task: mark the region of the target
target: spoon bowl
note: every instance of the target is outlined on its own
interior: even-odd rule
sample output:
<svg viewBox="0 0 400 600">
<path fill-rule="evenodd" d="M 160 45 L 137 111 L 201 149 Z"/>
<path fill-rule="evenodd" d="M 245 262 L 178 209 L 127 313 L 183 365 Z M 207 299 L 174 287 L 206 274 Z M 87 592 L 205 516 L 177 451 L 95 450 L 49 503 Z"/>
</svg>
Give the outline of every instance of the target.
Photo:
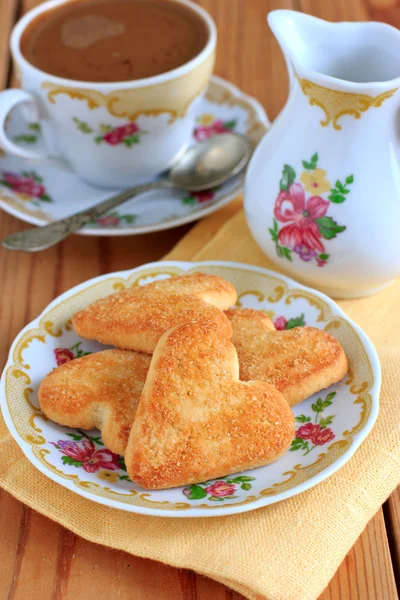
<svg viewBox="0 0 400 600">
<path fill-rule="evenodd" d="M 251 149 L 249 141 L 243 136 L 232 133 L 225 133 L 216 135 L 195 146 L 191 147 L 171 169 L 169 173 L 169 179 L 175 188 L 179 188 L 189 191 L 200 191 L 221 185 L 228 179 L 239 173 L 246 165 L 250 159 Z"/>
</svg>

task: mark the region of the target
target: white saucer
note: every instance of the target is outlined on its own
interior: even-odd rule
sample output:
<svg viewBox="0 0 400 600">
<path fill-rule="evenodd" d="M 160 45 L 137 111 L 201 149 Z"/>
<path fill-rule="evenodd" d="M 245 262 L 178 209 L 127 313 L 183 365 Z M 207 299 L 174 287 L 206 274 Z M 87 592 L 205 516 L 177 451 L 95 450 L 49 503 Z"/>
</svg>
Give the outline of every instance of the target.
<svg viewBox="0 0 400 600">
<path fill-rule="evenodd" d="M 32 162 L 3 153 L 0 149 L 0 208 L 24 221 L 36 225 L 44 225 L 52 220 L 59 219 L 94 205 L 112 195 L 114 191 L 95 187 L 78 178 L 74 173 L 54 164 Z M 79 233 L 86 235 L 113 236 L 138 234 L 172 228 L 201 218 L 223 207 L 238 195 L 242 188 L 242 178 L 239 176 L 215 190 L 196 195 L 164 190 L 147 193 L 141 197 L 126 203 L 118 209 L 82 229 Z M 193 143 L 222 131 L 236 131 L 257 140 L 268 130 L 269 122 L 264 110 L 257 101 L 223 79 L 213 76 L 205 97 L 198 109 L 197 125 L 193 133 Z M 20 111 L 15 110 L 11 115 L 7 130 L 11 138 L 22 145 L 40 148 L 44 145 L 38 124 L 24 122 Z"/>
<path fill-rule="evenodd" d="M 280 274 L 253 266 L 219 261 L 196 263 L 166 261 L 144 265 L 134 270 L 109 274 L 84 282 L 55 299 L 40 316 L 22 330 L 14 341 L 2 378 L 0 390 L 0 405 L 7 426 L 29 461 L 50 479 L 93 502 L 131 512 L 166 517 L 207 517 L 239 513 L 266 506 L 305 491 L 332 475 L 348 461 L 371 430 L 378 414 L 381 373 L 376 351 L 365 334 L 331 299 Z M 61 426 L 47 419 L 40 411 L 37 393 L 41 380 L 59 364 L 105 348 L 96 342 L 79 338 L 72 328 L 70 319 L 76 311 L 96 300 L 118 290 L 148 283 L 156 279 L 199 271 L 221 276 L 232 282 L 238 293 L 237 306 L 264 311 L 272 318 L 277 329 L 289 329 L 296 326 L 309 325 L 329 332 L 340 341 L 348 357 L 349 371 L 343 380 L 295 406 L 296 434 L 288 451 L 275 462 L 265 466 L 191 486 L 154 491 L 145 490 L 129 480 L 123 460 L 104 447 L 99 432 L 89 432 Z"/>
</svg>

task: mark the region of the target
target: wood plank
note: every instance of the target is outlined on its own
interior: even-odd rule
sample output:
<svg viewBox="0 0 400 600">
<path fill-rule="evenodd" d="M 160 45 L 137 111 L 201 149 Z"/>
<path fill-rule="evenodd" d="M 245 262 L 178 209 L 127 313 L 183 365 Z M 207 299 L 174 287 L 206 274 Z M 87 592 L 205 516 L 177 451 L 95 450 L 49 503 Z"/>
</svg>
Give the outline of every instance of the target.
<svg viewBox="0 0 400 600">
<path fill-rule="evenodd" d="M 135 598 L 135 600 L 150 600 L 150 598 L 169 598 L 173 600 L 181 600 L 181 593 L 178 578 L 179 572 L 155 561 L 147 561 L 122 552 L 118 552 L 86 541 L 74 536 L 74 541 L 67 546 L 64 559 L 67 566 L 65 577 L 58 574 L 60 593 L 60 600 L 73 600 L 83 597 L 82 581 L 86 583 L 84 597 L 90 600 L 114 600 L 118 590 L 118 598 Z M 66 535 L 72 535 L 64 530 Z"/>
<path fill-rule="evenodd" d="M 400 26 L 400 5 L 397 0 L 365 0 L 365 4 L 369 20 L 382 21 L 398 27 Z"/>
<path fill-rule="evenodd" d="M 23 504 L 14 499 L 12 496 L 0 489 L 0 579 L 3 589 L 1 592 L 4 596 L 0 594 L 0 598 L 7 598 L 12 582 L 15 577 L 17 563 L 16 559 L 18 550 L 18 545 L 20 525 L 23 520 L 23 513 L 26 508 Z"/>
<path fill-rule="evenodd" d="M 141 559 L 87 542 L 23 505 L 4 492 L 0 492 L 0 599 L 17 600 L 27 597 L 60 600 L 83 598 L 87 600 L 110 599 L 159 600 L 241 600 L 242 596 L 215 582 L 190 572 L 173 569 L 152 561 Z M 14 300 L 0 305 L 0 362 L 5 360 L 9 345 L 17 332 L 58 294 L 84 280 L 109 271 L 131 268 L 141 263 L 159 259 L 180 239 L 190 226 L 150 235 L 126 238 L 94 238 L 73 237 L 57 247 L 37 255 L 16 254 L 0 251 L 0 288 L 4 296 Z M 279 113 L 286 99 L 288 88 L 286 70 L 281 51 L 265 22 L 267 12 L 275 8 L 297 8 L 329 20 L 377 18 L 396 24 L 400 24 L 399 7 L 391 0 L 338 0 L 331 2 L 314 0 L 200 0 L 201 4 L 215 17 L 219 30 L 219 49 L 216 71 L 258 98 L 273 118 Z M 378 511 L 319 600 L 397 600 L 382 511 Z M 17 0 L 0 0 L 0 84 L 5 84 L 8 74 L 7 44 L 9 31 L 16 12 Z M 399 491 L 389 502 L 392 527 L 390 534 L 399 553 Z M 21 222 L 2 212 L 0 219 L 0 237 L 21 228 Z M 23 12 L 37 4 L 39 0 L 22 0 Z M 204 231 L 204 240 L 212 233 Z"/>
<path fill-rule="evenodd" d="M 389 545 L 391 550 L 391 554 L 394 572 L 397 584 L 400 588 L 400 485 L 391 495 L 385 506 L 385 512 Z"/>
<path fill-rule="evenodd" d="M 357 542 L 346 557 L 327 588 L 318 600 L 335 600 L 339 599 L 354 600 L 397 600 L 398 598 L 393 572 L 383 513 L 381 508 L 364 530 Z"/>
<path fill-rule="evenodd" d="M 321 0 L 300 0 L 300 5 L 302 12 L 308 13 L 320 18 L 330 21 L 362 21 L 368 19 L 368 13 L 364 0 L 351 0 L 350 2 L 347 0 L 335 0 L 335 2 L 321 2 Z"/>
<path fill-rule="evenodd" d="M 0 5 L 0 89 L 6 87 L 8 81 L 10 69 L 9 42 L 10 33 L 15 21 L 18 9 L 19 0 L 1 0 Z"/>
</svg>

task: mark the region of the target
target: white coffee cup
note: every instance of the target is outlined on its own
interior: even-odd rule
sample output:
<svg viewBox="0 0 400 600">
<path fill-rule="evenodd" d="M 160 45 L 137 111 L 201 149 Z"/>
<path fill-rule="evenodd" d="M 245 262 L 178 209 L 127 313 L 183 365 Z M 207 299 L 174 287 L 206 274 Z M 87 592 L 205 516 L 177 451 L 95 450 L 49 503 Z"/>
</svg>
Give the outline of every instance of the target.
<svg viewBox="0 0 400 600">
<path fill-rule="evenodd" d="M 11 50 L 21 89 L 11 89 L 0 92 L 0 147 L 7 152 L 27 159 L 46 160 L 56 157 L 65 160 L 78 175 L 94 184 L 109 187 L 126 187 L 147 181 L 170 167 L 191 143 L 197 105 L 202 99 L 214 66 L 217 36 L 215 24 L 207 11 L 187 0 L 175 0 L 189 7 L 204 21 L 208 31 L 208 39 L 200 53 L 184 65 L 163 74 L 128 82 L 98 83 L 70 80 L 51 75 L 30 64 L 20 51 L 20 40 L 25 29 L 37 16 L 63 4 L 69 0 L 51 0 L 28 12 L 15 26 L 11 36 Z M 15 143 L 7 136 L 6 127 L 7 118 L 12 109 L 21 103 L 28 108 L 31 119 L 40 122 L 48 150 L 47 154 L 25 148 Z"/>
</svg>

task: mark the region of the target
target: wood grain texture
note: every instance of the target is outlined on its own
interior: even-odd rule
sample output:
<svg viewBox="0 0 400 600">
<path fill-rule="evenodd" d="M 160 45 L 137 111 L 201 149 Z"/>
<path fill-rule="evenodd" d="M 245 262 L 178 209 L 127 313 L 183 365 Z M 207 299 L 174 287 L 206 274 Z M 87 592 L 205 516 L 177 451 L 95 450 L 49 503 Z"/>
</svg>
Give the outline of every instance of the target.
<svg viewBox="0 0 400 600">
<path fill-rule="evenodd" d="M 390 497 L 384 507 L 386 520 L 388 538 L 394 572 L 398 586 L 400 586 L 400 486 Z"/>
<path fill-rule="evenodd" d="M 18 4 L 17 0 L 1 0 L 0 3 L 0 76 L 0 90 L 7 86 L 10 71 L 11 63 L 8 48 L 10 32 L 14 24 L 18 8 Z"/>
<path fill-rule="evenodd" d="M 240 595 L 215 582 L 190 572 L 175 569 L 87 542 L 18 502 L 8 494 L 0 490 L 0 600 L 80 600 L 115 600 L 242 600 Z M 118 238 L 73 237 L 56 247 L 40 254 L 30 255 L 0 251 L 0 364 L 4 364 L 9 347 L 15 335 L 55 297 L 67 289 L 85 280 L 110 271 L 126 269 L 160 258 L 170 250 L 191 227 L 186 226 L 179 229 L 142 236 Z M 272 119 L 279 113 L 285 101 L 288 89 L 286 69 L 281 52 L 265 21 L 266 13 L 275 8 L 292 8 L 334 21 L 374 19 L 400 25 L 400 3 L 394 0 L 209 0 L 199 0 L 213 16 L 219 28 L 219 47 L 216 72 L 258 98 Z M 320 600 L 397 600 L 390 551 L 399 574 L 400 540 L 400 492 L 396 491 L 385 507 L 386 523 L 381 509 L 374 517 L 344 561 Z M 4 87 L 9 77 L 8 35 L 16 15 L 38 4 L 36 0 L 4 0 L 0 0 L 0 84 Z M 11 216 L 0 213 L 0 238 L 25 226 Z M 202 226 L 196 230 L 196 242 L 200 249 L 215 233 Z M 221 221 L 238 208 L 233 204 L 221 211 Z M 181 250 L 185 249 L 185 240 L 181 241 Z"/>
<path fill-rule="evenodd" d="M 365 529 L 355 545 L 348 554 L 327 588 L 318 600 L 333 600 L 345 598 L 347 600 L 382 600 L 386 599 L 394 600 L 398 598 L 394 577 L 382 509 L 381 508 Z"/>
</svg>

